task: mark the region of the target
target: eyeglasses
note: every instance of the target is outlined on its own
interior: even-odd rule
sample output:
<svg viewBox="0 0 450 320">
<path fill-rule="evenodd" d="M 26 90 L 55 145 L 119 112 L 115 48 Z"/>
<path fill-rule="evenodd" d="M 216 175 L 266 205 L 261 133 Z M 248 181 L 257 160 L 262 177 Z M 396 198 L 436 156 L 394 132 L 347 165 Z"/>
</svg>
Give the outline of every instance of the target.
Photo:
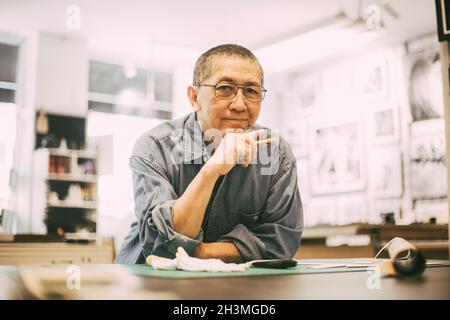
<svg viewBox="0 0 450 320">
<path fill-rule="evenodd" d="M 213 85 L 207 84 L 198 84 L 197 86 L 201 86 L 210 87 L 214 88 L 214 93 L 217 98 L 223 100 L 227 100 L 232 99 L 237 95 L 238 90 L 242 88 L 244 96 L 248 101 L 253 102 L 261 102 L 264 98 L 267 91 L 264 87 L 256 85 L 248 85 L 244 86 L 230 83 L 224 83 L 222 84 Z"/>
</svg>

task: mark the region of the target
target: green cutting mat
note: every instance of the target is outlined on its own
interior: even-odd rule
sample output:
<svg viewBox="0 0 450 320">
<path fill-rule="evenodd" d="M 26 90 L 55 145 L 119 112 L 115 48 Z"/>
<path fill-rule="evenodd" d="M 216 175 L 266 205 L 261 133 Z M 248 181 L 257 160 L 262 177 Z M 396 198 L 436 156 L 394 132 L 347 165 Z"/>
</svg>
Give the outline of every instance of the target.
<svg viewBox="0 0 450 320">
<path fill-rule="evenodd" d="M 299 265 L 295 268 L 281 269 L 257 268 L 250 268 L 242 272 L 193 272 L 177 270 L 157 270 L 146 264 L 139 264 L 135 265 L 125 265 L 133 274 L 140 276 L 145 276 L 165 278 L 176 278 L 180 279 L 197 278 L 233 277 L 252 276 L 267 276 L 278 275 L 301 274 L 335 273 L 344 272 L 363 272 L 367 271 L 367 267 L 340 267 L 320 269 L 313 269 L 303 265 Z M 325 263 L 348 264 L 365 259 L 304 259 L 303 263 Z M 440 267 L 450 267 L 450 261 L 442 260 L 427 260 L 427 268 Z"/>
<path fill-rule="evenodd" d="M 364 267 L 358 268 L 349 268 L 343 267 L 337 268 L 317 269 L 313 269 L 303 266 L 298 266 L 294 268 L 282 269 L 256 268 L 250 268 L 242 272 L 195 272 L 176 270 L 158 270 L 154 269 L 150 266 L 143 264 L 136 265 L 127 265 L 127 267 L 134 275 L 145 276 L 167 278 L 177 278 L 181 279 L 192 278 L 204 278 L 227 277 L 258 276 L 286 275 L 293 274 L 304 274 L 321 273 L 350 272 L 365 271 L 368 269 Z"/>
</svg>

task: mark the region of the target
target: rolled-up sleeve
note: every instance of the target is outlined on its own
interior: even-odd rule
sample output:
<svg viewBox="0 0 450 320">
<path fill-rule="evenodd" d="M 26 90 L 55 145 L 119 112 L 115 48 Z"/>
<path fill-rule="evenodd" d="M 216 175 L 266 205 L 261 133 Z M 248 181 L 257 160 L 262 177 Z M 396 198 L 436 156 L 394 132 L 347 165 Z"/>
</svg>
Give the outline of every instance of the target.
<svg viewBox="0 0 450 320">
<path fill-rule="evenodd" d="M 297 175 L 296 164 L 294 160 L 279 176 L 277 176 L 271 186 L 264 210 L 261 214 L 258 222 L 254 226 L 248 227 L 243 224 L 239 224 L 234 227 L 231 232 L 221 237 L 219 241 L 231 242 L 235 244 L 244 260 L 288 258 L 292 258 L 295 254 L 299 247 L 303 230 L 303 209 L 297 182 Z"/>
<path fill-rule="evenodd" d="M 130 159 L 129 165 L 132 171 L 135 204 L 136 208 L 136 213 L 139 226 L 139 237 L 143 252 L 146 257 L 152 254 L 165 257 L 173 258 L 178 247 L 183 247 L 191 255 L 198 244 L 202 242 L 203 238 L 203 232 L 201 231 L 195 240 L 176 232 L 173 228 L 173 205 L 178 197 L 164 171 L 158 163 L 137 155 L 133 155 Z"/>
</svg>

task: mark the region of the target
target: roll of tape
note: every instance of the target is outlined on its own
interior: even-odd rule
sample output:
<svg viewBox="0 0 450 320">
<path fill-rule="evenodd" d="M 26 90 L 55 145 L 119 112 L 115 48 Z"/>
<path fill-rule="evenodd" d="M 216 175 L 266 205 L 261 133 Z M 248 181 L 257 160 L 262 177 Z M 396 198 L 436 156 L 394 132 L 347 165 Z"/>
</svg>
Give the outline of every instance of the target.
<svg viewBox="0 0 450 320">
<path fill-rule="evenodd" d="M 388 243 L 388 249 L 390 260 L 383 263 L 381 265 L 382 270 L 385 275 L 399 275 L 405 277 L 416 277 L 421 275 L 426 270 L 426 260 L 423 254 L 414 246 L 403 238 L 396 237 Z"/>
</svg>

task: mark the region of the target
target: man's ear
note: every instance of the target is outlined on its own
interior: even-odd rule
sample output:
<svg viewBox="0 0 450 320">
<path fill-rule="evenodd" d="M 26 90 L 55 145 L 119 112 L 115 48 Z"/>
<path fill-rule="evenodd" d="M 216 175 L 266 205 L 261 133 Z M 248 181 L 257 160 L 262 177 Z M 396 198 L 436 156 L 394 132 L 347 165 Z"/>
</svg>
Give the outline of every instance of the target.
<svg viewBox="0 0 450 320">
<path fill-rule="evenodd" d="M 187 89 L 187 94 L 191 104 L 193 108 L 196 112 L 200 111 L 200 104 L 198 103 L 198 99 L 197 95 L 198 91 L 198 87 L 191 85 L 189 85 Z"/>
</svg>

